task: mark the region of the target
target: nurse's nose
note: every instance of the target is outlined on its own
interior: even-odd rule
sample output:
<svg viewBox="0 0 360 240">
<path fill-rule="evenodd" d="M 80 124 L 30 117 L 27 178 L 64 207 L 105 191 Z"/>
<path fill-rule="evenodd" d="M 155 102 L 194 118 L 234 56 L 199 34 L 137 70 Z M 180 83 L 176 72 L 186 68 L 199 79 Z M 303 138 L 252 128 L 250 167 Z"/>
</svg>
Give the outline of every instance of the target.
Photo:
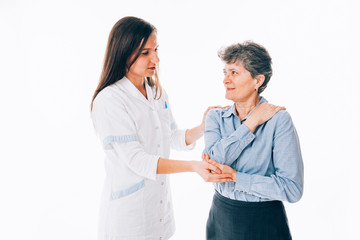
<svg viewBox="0 0 360 240">
<path fill-rule="evenodd" d="M 152 60 L 152 62 L 156 64 L 156 62 L 157 64 L 160 60 L 158 56 L 158 54 L 159 53 L 155 52 L 154 53 L 151 60 Z"/>
</svg>

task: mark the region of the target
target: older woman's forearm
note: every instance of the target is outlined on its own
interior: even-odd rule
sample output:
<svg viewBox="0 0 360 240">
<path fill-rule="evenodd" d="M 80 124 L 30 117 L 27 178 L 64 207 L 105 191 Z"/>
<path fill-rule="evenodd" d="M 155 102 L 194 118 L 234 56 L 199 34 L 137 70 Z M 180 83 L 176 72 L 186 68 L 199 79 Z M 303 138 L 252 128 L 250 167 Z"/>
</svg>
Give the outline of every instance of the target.
<svg viewBox="0 0 360 240">
<path fill-rule="evenodd" d="M 222 138 L 218 132 L 220 130 L 205 130 L 205 150 L 204 152 L 209 154 L 210 158 L 222 164 L 228 165 L 230 166 L 239 156 L 244 149 L 255 139 L 255 135 L 249 131 L 248 127 L 241 125 L 238 129 L 228 136 Z"/>
</svg>

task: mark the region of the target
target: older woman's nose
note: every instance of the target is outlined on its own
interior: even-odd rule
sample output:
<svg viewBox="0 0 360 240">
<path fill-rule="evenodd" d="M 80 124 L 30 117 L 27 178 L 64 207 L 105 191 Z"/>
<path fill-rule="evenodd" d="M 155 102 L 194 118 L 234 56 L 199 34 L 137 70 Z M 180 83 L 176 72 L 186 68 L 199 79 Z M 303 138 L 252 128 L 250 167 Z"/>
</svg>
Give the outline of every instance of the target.
<svg viewBox="0 0 360 240">
<path fill-rule="evenodd" d="M 226 74 L 223 80 L 223 84 L 231 83 L 230 82 L 230 80 L 228 76 Z"/>
</svg>

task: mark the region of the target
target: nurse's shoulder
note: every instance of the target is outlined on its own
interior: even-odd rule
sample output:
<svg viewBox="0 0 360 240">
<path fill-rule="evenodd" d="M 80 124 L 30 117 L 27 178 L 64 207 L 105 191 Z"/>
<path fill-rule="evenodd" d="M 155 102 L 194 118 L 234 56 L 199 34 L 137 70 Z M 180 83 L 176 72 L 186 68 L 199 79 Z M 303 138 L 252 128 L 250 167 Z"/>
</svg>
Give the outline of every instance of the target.
<svg viewBox="0 0 360 240">
<path fill-rule="evenodd" d="M 93 110 L 97 111 L 95 110 L 98 108 L 104 108 L 119 107 L 123 108 L 125 107 L 126 99 L 126 95 L 123 90 L 119 88 L 116 84 L 113 84 L 106 87 L 98 93 L 98 94 L 94 100 L 93 105 Z"/>
</svg>

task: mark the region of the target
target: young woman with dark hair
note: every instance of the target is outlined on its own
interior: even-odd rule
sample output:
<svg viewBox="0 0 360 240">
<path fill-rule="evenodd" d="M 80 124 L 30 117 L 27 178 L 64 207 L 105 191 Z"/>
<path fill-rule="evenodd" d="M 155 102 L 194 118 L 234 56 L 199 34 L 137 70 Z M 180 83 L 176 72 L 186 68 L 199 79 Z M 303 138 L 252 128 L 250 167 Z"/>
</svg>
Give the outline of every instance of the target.
<svg viewBox="0 0 360 240">
<path fill-rule="evenodd" d="M 175 231 L 169 180 L 167 174 L 182 172 L 196 172 L 207 182 L 227 182 L 232 180 L 229 174 L 222 174 L 219 168 L 203 161 L 184 161 L 168 159 L 171 147 L 178 150 L 189 150 L 193 148 L 195 141 L 203 135 L 205 115 L 210 108 L 206 111 L 202 122 L 199 126 L 186 130 L 178 129 L 171 111 L 171 107 L 166 92 L 161 88 L 158 77 L 158 67 L 159 59 L 156 27 L 143 20 L 135 17 L 126 17 L 119 20 L 112 29 L 108 41 L 102 73 L 91 103 L 91 114 L 95 128 L 103 146 L 106 156 L 105 160 L 106 178 L 101 203 L 101 208 L 99 222 L 99 240 L 169 239 Z"/>
</svg>

